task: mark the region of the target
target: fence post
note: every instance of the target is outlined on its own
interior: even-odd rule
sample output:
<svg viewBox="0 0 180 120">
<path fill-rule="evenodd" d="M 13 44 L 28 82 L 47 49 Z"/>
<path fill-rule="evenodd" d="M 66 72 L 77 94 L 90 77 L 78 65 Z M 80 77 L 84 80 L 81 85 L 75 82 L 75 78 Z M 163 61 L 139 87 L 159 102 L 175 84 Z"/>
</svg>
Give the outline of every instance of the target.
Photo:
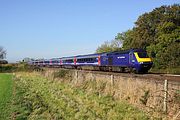
<svg viewBox="0 0 180 120">
<path fill-rule="evenodd" d="M 90 74 L 92 74 L 91 77 L 91 81 L 94 81 L 95 79 L 95 77 L 93 73 Z"/>
<path fill-rule="evenodd" d="M 76 83 L 75 84 L 79 83 L 78 82 L 78 70 L 76 70 L 75 75 Z"/>
<path fill-rule="evenodd" d="M 111 75 L 111 85 L 114 86 L 114 77 L 115 76 Z"/>
<path fill-rule="evenodd" d="M 168 82 L 169 81 L 165 80 L 164 85 L 164 95 L 163 106 L 163 110 L 166 114 L 167 112 L 167 100 L 168 86 Z"/>
</svg>

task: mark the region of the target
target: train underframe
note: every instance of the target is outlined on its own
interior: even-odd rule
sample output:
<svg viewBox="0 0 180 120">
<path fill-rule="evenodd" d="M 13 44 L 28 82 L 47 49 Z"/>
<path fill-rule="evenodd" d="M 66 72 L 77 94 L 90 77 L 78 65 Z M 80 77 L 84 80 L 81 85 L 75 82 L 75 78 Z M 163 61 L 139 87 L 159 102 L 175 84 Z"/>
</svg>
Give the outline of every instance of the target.
<svg viewBox="0 0 180 120">
<path fill-rule="evenodd" d="M 143 69 L 140 71 L 139 72 L 136 68 L 130 67 L 114 66 L 95 66 L 79 65 L 37 65 L 35 66 L 44 67 L 50 67 L 61 68 L 72 69 L 83 70 L 98 71 L 114 72 L 118 72 L 122 73 L 120 72 L 124 73 L 126 72 L 133 73 L 147 73 L 149 69 Z"/>
</svg>

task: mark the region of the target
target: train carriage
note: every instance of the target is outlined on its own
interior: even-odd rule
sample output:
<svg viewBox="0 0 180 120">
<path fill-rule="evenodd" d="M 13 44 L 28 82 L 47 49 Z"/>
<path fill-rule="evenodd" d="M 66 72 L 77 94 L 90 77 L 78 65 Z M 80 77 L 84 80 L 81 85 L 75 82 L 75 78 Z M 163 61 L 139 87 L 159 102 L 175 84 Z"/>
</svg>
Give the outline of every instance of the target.
<svg viewBox="0 0 180 120">
<path fill-rule="evenodd" d="M 52 66 L 60 66 L 60 58 L 54 58 L 50 60 L 52 64 Z"/>
<path fill-rule="evenodd" d="M 76 65 L 83 65 L 81 66 L 86 65 L 84 66 L 93 65 L 100 65 L 99 62 L 99 56 L 101 55 L 97 54 L 91 54 L 87 55 L 84 55 L 76 56 Z"/>
</svg>

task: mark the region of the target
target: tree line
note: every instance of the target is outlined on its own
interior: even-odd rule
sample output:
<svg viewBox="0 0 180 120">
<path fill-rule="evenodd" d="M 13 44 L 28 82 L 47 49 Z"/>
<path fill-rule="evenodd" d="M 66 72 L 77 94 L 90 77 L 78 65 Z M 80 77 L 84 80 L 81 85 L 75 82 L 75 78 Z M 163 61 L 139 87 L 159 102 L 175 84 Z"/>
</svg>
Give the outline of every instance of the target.
<svg viewBox="0 0 180 120">
<path fill-rule="evenodd" d="M 131 29 L 121 33 L 118 33 L 114 40 L 107 42 L 109 41 L 107 41 L 98 47 L 96 51 L 98 53 L 105 52 L 116 51 L 135 48 L 141 48 L 147 50 L 147 51 L 154 62 L 154 67 L 160 69 L 164 69 L 168 68 L 179 67 L 180 65 L 180 4 L 173 4 L 175 5 L 163 6 L 154 9 L 150 12 L 140 15 L 135 23 L 135 26 Z"/>
</svg>

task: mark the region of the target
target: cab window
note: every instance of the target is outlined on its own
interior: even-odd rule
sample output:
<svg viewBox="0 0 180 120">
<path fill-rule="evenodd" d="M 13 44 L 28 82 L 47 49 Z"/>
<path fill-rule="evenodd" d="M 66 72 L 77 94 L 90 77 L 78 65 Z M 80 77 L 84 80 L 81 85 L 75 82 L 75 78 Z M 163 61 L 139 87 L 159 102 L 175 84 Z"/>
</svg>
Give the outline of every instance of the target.
<svg viewBox="0 0 180 120">
<path fill-rule="evenodd" d="M 146 52 L 138 52 L 139 59 L 140 58 L 149 58 Z"/>
</svg>

